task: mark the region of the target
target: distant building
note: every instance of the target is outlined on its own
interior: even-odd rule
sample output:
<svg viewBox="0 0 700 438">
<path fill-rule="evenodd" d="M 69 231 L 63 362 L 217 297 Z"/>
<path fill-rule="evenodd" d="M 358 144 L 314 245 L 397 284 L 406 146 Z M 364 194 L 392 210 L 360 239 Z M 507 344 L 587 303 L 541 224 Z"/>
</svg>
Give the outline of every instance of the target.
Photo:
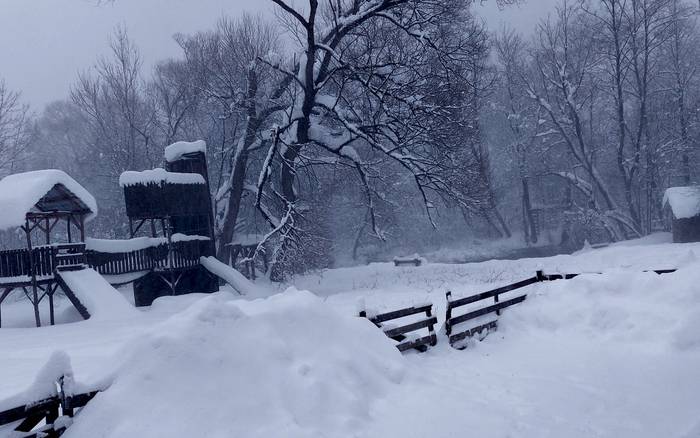
<svg viewBox="0 0 700 438">
<path fill-rule="evenodd" d="M 688 186 L 684 187 L 672 187 L 667 189 L 664 195 L 663 202 L 664 207 L 670 213 L 672 226 L 673 237 L 673 241 L 677 243 L 696 242 L 700 241 L 700 186 Z"/>
</svg>

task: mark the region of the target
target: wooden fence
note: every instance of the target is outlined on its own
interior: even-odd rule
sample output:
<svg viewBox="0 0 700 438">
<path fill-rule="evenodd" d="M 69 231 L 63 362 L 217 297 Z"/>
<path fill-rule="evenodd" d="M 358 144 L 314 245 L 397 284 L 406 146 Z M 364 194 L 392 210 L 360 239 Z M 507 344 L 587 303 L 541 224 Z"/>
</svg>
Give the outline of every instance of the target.
<svg viewBox="0 0 700 438">
<path fill-rule="evenodd" d="M 450 343 L 453 347 L 458 342 L 481 333 L 497 329 L 497 318 L 504 309 L 522 302 L 527 298 L 527 294 L 520 295 L 503 301 L 499 300 L 501 295 L 510 292 L 541 282 L 572 279 L 582 274 L 579 273 L 571 274 L 545 274 L 541 271 L 537 271 L 535 276 L 521 281 L 467 297 L 454 300 L 451 292 L 446 292 L 447 306 L 445 321 L 445 331 Z M 486 305 L 469 311 L 455 317 L 454 310 L 470 304 L 479 303 L 493 298 L 493 304 Z M 466 329 L 455 330 L 455 326 L 473 321 L 484 316 L 493 316 L 490 320 L 469 325 Z M 653 272 L 660 275 L 675 272 L 677 269 L 663 269 L 661 270 L 649 270 L 643 272 Z"/>
<path fill-rule="evenodd" d="M 41 400 L 35 401 L 0 412 L 0 427 L 19 422 L 13 430 L 16 434 L 10 435 L 25 438 L 53 438 L 60 437 L 65 431 L 68 423 L 64 421 L 57 425 L 56 421 L 61 416 L 73 417 L 79 409 L 83 408 L 99 391 L 94 391 L 86 393 L 69 395 L 63 392 L 63 377 L 56 382 L 58 393 L 51 397 Z M 42 422 L 46 423 L 40 426 Z"/>
<path fill-rule="evenodd" d="M 426 351 L 429 346 L 436 346 L 437 340 L 433 325 L 437 324 L 437 318 L 432 315 L 432 304 L 427 304 L 422 306 L 406 308 L 378 315 L 368 316 L 366 311 L 361 311 L 359 316 L 368 318 L 370 321 L 383 330 L 386 336 L 399 342 L 397 345 L 398 350 L 402 352 L 411 349 L 417 349 L 420 351 Z M 396 327 L 383 327 L 384 323 L 390 321 L 421 313 L 425 313 L 426 317 L 415 322 Z M 408 338 L 407 334 L 424 328 L 428 328 L 428 335 L 418 338 Z"/>
</svg>

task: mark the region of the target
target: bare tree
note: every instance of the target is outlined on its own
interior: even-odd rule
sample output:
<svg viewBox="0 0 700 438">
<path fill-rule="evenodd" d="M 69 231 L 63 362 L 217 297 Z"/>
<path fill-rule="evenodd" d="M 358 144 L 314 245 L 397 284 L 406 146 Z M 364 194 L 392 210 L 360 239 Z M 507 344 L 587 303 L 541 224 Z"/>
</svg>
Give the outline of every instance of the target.
<svg viewBox="0 0 700 438">
<path fill-rule="evenodd" d="M 453 179 L 458 173 L 462 176 L 479 173 L 460 158 L 453 142 L 444 141 L 451 129 L 466 112 L 465 103 L 446 99 L 448 86 L 451 80 L 466 87 L 475 87 L 474 71 L 468 62 L 483 54 L 482 31 L 472 22 L 465 8 L 470 2 L 427 0 L 370 0 L 350 2 L 322 2 L 310 0 L 304 8 L 282 0 L 272 0 L 277 7 L 278 16 L 301 47 L 293 69 L 276 62 L 267 62 L 292 80 L 294 87 L 293 102 L 286 111 L 286 118 L 277 133 L 259 178 L 258 203 L 276 233 L 283 236 L 282 248 L 294 240 L 294 235 L 302 230 L 297 226 L 302 213 L 298 187 L 298 164 L 315 148 L 355 168 L 359 184 L 364 185 L 372 232 L 380 238 L 382 234 L 373 206 L 375 192 L 368 177 L 373 166 L 369 157 L 381 157 L 392 161 L 409 174 L 423 202 L 427 216 L 432 222 L 437 200 L 450 202 L 461 208 L 472 208 L 483 199 L 476 195 L 470 178 Z M 272 179 L 271 166 L 279 164 L 279 176 Z M 272 208 L 265 207 L 265 196 L 269 205 L 276 205 L 280 214 L 271 214 Z M 464 88 L 458 96 L 469 94 Z M 461 32 L 454 31 L 462 24 Z"/>
<path fill-rule="evenodd" d="M 597 79 L 594 73 L 602 61 L 593 40 L 595 32 L 591 32 L 590 23 L 582 21 L 577 8 L 565 5 L 558 9 L 556 21 L 549 20 L 540 26 L 539 46 L 535 55 L 536 80 L 528 83 L 527 92 L 537 102 L 574 163 L 584 171 L 587 181 L 572 172 L 558 172 L 557 174 L 569 182 L 590 201 L 590 206 L 613 240 L 623 239 L 627 234 L 642 235 L 637 222 L 621 209 L 616 200 L 609 183 L 600 172 L 596 157 L 597 149 L 593 139 L 593 111 L 586 111 L 596 99 Z"/>
<path fill-rule="evenodd" d="M 191 37 L 179 36 L 178 40 L 185 54 L 187 64 L 193 79 L 205 97 L 219 106 L 222 120 L 230 120 L 238 128 L 221 150 L 224 177 L 216 195 L 217 205 L 221 205 L 220 216 L 218 257 L 225 262 L 230 259 L 230 247 L 237 225 L 246 183 L 250 153 L 269 145 L 269 124 L 271 116 L 285 107 L 282 98 L 290 81 L 287 77 L 277 81 L 278 74 L 260 59 L 281 51 L 274 26 L 260 16 L 244 15 L 236 20 L 222 19 L 214 32 L 198 34 Z"/>
<path fill-rule="evenodd" d="M 19 93 L 9 90 L 4 81 L 0 79 L 0 173 L 10 172 L 14 171 L 21 162 L 26 159 L 33 135 L 32 122 L 29 113 L 28 106 L 21 103 Z"/>
</svg>

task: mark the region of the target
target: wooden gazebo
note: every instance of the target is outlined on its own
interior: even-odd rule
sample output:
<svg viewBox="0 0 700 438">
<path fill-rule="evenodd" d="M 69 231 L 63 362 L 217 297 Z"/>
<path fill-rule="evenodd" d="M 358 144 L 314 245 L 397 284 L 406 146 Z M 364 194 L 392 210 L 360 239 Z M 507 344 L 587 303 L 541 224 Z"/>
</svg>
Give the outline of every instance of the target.
<svg viewBox="0 0 700 438">
<path fill-rule="evenodd" d="M 0 250 L 0 305 L 14 289 L 22 290 L 33 305 L 37 327 L 41 325 L 39 304 L 45 296 L 49 298 L 51 320 L 53 324 L 53 295 L 57 288 L 54 276 L 56 270 L 67 270 L 82 266 L 84 258 L 85 223 L 97 214 L 96 200 L 89 192 L 63 171 L 51 169 L 35 171 L 11 175 L 0 180 L 0 231 L 20 229 L 25 233 L 26 247 L 21 249 Z M 60 243 L 51 236 L 57 237 L 59 229 L 63 230 Z"/>
</svg>

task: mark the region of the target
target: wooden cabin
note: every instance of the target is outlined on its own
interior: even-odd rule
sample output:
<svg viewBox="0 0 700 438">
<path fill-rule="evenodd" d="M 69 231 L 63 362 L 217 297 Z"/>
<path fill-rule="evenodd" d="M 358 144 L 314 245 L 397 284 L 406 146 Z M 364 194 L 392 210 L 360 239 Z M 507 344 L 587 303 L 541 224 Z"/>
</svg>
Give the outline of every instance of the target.
<svg viewBox="0 0 700 438">
<path fill-rule="evenodd" d="M 10 293 L 16 290 L 22 290 L 33 304 L 37 327 L 41 324 L 39 313 L 39 303 L 47 296 L 49 300 L 51 311 L 51 323 L 53 323 L 53 295 L 57 288 L 54 275 L 56 271 L 73 269 L 84 264 L 85 223 L 97 214 L 97 206 L 94 197 L 78 183 L 64 172 L 53 169 L 14 174 L 0 180 L 0 231 L 19 229 L 25 234 L 25 245 L 21 248 L 0 250 L 0 306 Z M 55 238 L 60 234 L 62 242 Z"/>
<path fill-rule="evenodd" d="M 700 242 L 700 186 L 685 186 L 681 187 L 672 187 L 667 189 L 664 195 L 663 202 L 664 208 L 668 214 L 675 243 Z"/>
</svg>

